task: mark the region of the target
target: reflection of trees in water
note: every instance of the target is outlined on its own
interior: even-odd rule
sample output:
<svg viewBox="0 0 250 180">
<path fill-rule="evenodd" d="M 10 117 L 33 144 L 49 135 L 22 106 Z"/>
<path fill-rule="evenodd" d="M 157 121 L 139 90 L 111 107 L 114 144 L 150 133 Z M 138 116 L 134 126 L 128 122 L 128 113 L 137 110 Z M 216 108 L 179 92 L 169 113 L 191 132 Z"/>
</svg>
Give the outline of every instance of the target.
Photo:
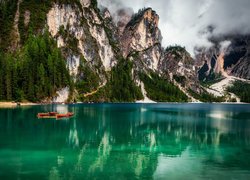
<svg viewBox="0 0 250 180">
<path fill-rule="evenodd" d="M 83 110 L 78 108 L 76 126 L 79 133 L 79 144 L 85 148 L 84 153 L 81 157 L 82 165 L 88 163 L 89 165 L 84 172 L 91 175 L 96 174 L 102 174 L 102 172 L 107 171 L 111 168 L 113 172 L 121 173 L 121 177 L 126 172 L 133 172 L 138 177 L 142 177 L 148 175 L 153 174 L 157 166 L 157 158 L 159 154 L 164 154 L 171 157 L 180 156 L 189 146 L 196 153 L 213 150 L 214 152 L 209 152 L 210 156 L 206 159 L 213 159 L 217 161 L 223 160 L 225 156 L 219 146 L 235 143 L 249 144 L 249 135 L 246 137 L 247 126 L 244 130 L 244 125 L 236 126 L 239 124 L 244 124 L 244 122 L 237 122 L 231 118 L 236 114 L 226 115 L 220 115 L 216 116 L 202 112 L 198 113 L 192 112 L 171 111 L 153 112 L 146 109 L 138 110 L 125 109 L 117 114 L 113 114 L 109 109 L 102 108 L 98 109 L 89 107 Z M 118 162 L 119 166 L 114 165 Z"/>
<path fill-rule="evenodd" d="M 80 147 L 79 146 L 79 139 L 77 130 L 76 125 L 76 119 L 74 119 L 76 118 L 72 119 L 73 123 L 73 125 L 71 123 L 71 127 L 72 126 L 74 126 L 70 128 L 69 136 L 68 141 L 70 146 L 74 148 Z"/>
<path fill-rule="evenodd" d="M 36 115 L 39 112 L 49 112 L 46 110 L 51 109 L 47 106 L 33 106 L 31 107 L 25 107 L 10 109 L 0 109 L 0 115 L 1 119 L 0 128 L 0 135 L 3 139 L 2 138 L 2 143 L 6 142 L 7 143 L 15 144 L 15 147 L 24 148 L 26 149 L 33 148 L 37 149 L 45 147 L 48 149 L 54 149 L 59 148 L 63 145 L 65 145 L 65 133 L 69 131 L 69 121 L 61 121 L 61 122 L 49 119 L 37 119 Z"/>
<path fill-rule="evenodd" d="M 106 172 L 115 172 L 115 175 L 125 179 L 127 175 L 135 176 L 139 178 L 148 177 L 152 177 L 157 167 L 159 155 L 170 157 L 181 157 L 187 148 L 194 153 L 204 157 L 202 162 L 218 165 L 222 167 L 230 167 L 230 163 L 238 167 L 243 166 L 248 167 L 248 165 L 241 160 L 247 159 L 249 157 L 249 147 L 250 143 L 249 122 L 245 117 L 249 117 L 249 113 L 228 113 L 218 110 L 208 112 L 200 111 L 184 111 L 172 109 L 134 108 L 110 108 L 90 106 L 83 107 L 79 106 L 70 106 L 68 110 L 74 112 L 75 116 L 69 120 L 56 121 L 46 120 L 39 120 L 33 115 L 42 110 L 41 107 L 29 108 L 19 108 L 10 110 L 0 111 L 0 117 L 6 117 L 0 125 L 0 132 L 2 137 L 9 136 L 11 141 L 15 141 L 27 149 L 30 147 L 39 149 L 45 147 L 50 150 L 59 151 L 55 157 L 56 164 L 50 167 L 51 177 L 63 176 L 67 178 L 81 177 L 82 176 L 88 178 L 100 176 L 104 178 L 116 178 L 111 175 L 107 176 Z M 227 152 L 229 146 L 232 148 Z M 27 143 L 34 142 L 32 145 Z M 5 143 L 4 138 L 2 143 Z"/>
</svg>

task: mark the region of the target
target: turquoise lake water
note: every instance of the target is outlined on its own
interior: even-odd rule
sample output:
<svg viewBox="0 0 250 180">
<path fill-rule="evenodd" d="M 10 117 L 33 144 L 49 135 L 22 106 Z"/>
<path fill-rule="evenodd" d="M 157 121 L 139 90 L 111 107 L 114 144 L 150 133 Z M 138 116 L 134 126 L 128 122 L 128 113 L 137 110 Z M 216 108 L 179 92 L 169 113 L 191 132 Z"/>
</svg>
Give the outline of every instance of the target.
<svg viewBox="0 0 250 180">
<path fill-rule="evenodd" d="M 210 104 L 83 104 L 79 105 L 51 105 L 0 109 L 0 179 L 221 179 L 250 179 L 250 105 Z M 69 119 L 56 120 L 52 119 L 38 119 L 35 115 L 39 112 L 53 111 L 64 112 L 72 111 L 76 115 Z"/>
</svg>

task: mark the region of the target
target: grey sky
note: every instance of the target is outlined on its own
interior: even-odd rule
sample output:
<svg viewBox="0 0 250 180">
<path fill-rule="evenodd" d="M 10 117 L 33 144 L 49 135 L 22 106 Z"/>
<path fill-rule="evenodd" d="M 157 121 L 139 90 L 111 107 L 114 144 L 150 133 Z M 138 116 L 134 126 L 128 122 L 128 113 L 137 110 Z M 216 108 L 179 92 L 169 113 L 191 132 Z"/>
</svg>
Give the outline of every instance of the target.
<svg viewBox="0 0 250 180">
<path fill-rule="evenodd" d="M 195 46 L 210 46 L 210 42 L 207 40 L 209 36 L 213 35 L 226 34 L 234 32 L 242 34 L 250 33 L 250 0 L 123 0 L 98 0 L 99 3 L 109 8 L 113 13 L 117 9 L 124 7 L 131 7 L 135 12 L 139 9 L 145 7 L 151 7 L 156 10 L 160 17 L 160 27 L 163 38 L 163 46 L 167 46 L 173 44 L 178 44 L 186 47 L 189 52 L 192 53 Z M 206 28 L 211 25 L 215 28 L 212 34 Z"/>
</svg>

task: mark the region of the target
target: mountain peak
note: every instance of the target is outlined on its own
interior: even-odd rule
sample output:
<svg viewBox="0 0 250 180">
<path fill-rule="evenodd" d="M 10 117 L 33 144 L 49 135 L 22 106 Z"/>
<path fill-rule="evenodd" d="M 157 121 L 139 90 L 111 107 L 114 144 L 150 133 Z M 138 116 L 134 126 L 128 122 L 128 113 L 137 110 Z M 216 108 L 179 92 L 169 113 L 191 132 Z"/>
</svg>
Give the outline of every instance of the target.
<svg viewBox="0 0 250 180">
<path fill-rule="evenodd" d="M 154 24 L 157 28 L 158 27 L 159 21 L 159 15 L 153 10 L 151 9 L 153 8 L 147 8 L 144 12 L 143 18 L 147 21 Z"/>
<path fill-rule="evenodd" d="M 161 33 L 158 27 L 159 17 L 157 13 L 150 8 L 139 9 L 138 13 L 134 14 L 124 30 L 122 38 L 123 50 L 123 54 L 125 57 L 130 53 L 134 51 L 142 51 L 161 43 L 162 38 Z"/>
<path fill-rule="evenodd" d="M 153 9 L 149 7 L 150 8 L 145 8 L 141 9 L 136 13 L 132 16 L 130 21 L 127 25 L 127 27 L 135 26 L 137 24 L 141 21 L 144 20 L 144 22 L 148 24 L 152 24 L 156 27 L 158 27 L 159 20 L 159 16 Z"/>
</svg>

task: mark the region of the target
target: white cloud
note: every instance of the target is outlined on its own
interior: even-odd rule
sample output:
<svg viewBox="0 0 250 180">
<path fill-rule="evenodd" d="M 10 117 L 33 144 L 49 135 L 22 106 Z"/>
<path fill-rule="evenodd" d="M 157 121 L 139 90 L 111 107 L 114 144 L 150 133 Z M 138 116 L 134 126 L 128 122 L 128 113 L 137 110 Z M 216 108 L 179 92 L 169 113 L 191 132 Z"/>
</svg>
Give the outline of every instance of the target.
<svg viewBox="0 0 250 180">
<path fill-rule="evenodd" d="M 178 44 L 186 47 L 189 52 L 192 53 L 195 46 L 210 46 L 211 44 L 208 40 L 209 36 L 214 36 L 233 33 L 245 34 L 250 33 L 250 25 L 249 21 L 250 13 L 249 9 L 250 7 L 250 0 L 184 0 L 155 0 L 157 1 L 149 0 L 99 0 L 99 3 L 109 8 L 114 12 L 118 9 L 124 7 L 131 7 L 136 13 L 140 8 L 147 7 L 152 7 L 160 15 L 160 28 L 162 33 L 163 39 L 162 43 L 164 47 L 174 44 Z M 211 32 L 207 30 L 207 26 L 213 26 L 214 30 Z"/>
</svg>

